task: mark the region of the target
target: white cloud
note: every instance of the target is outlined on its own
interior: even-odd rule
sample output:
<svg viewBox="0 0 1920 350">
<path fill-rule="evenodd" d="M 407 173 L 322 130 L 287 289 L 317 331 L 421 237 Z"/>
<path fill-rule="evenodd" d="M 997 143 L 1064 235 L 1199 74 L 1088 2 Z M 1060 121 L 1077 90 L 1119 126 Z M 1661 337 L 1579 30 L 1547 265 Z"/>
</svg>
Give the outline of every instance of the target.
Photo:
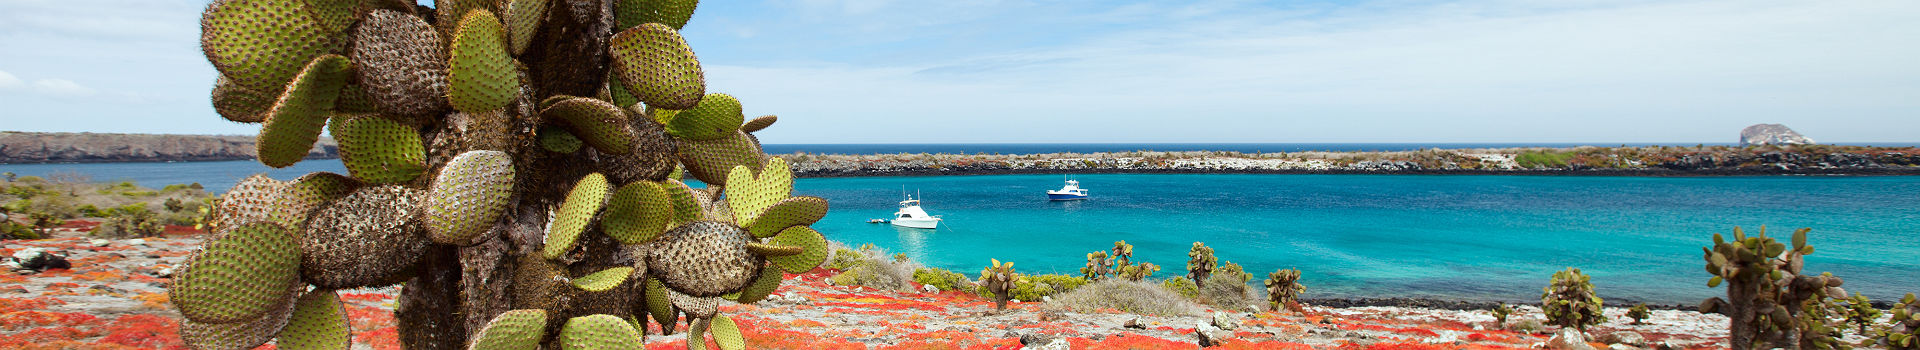
<svg viewBox="0 0 1920 350">
<path fill-rule="evenodd" d="M 0 70 L 0 89 L 10 89 L 17 88 L 24 85 L 22 80 L 8 72 Z"/>
<path fill-rule="evenodd" d="M 35 90 L 41 93 L 55 96 L 66 97 L 81 97 L 93 95 L 96 91 L 72 81 L 64 79 L 41 79 L 34 81 L 33 86 Z"/>
</svg>

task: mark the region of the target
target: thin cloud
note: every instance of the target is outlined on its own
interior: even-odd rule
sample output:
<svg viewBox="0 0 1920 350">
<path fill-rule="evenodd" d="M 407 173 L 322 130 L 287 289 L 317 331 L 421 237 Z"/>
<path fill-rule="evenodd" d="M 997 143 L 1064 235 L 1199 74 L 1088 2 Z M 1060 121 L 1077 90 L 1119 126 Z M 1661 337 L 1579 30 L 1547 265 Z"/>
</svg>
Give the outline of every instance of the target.
<svg viewBox="0 0 1920 350">
<path fill-rule="evenodd" d="M 24 82 L 12 74 L 3 70 L 0 70 L 0 89 L 11 89 L 18 88 L 24 85 Z"/>
<path fill-rule="evenodd" d="M 38 92 L 49 95 L 64 97 L 82 97 L 94 95 L 96 92 L 94 89 L 83 86 L 70 80 L 62 79 L 41 79 L 33 82 L 33 88 Z"/>
</svg>

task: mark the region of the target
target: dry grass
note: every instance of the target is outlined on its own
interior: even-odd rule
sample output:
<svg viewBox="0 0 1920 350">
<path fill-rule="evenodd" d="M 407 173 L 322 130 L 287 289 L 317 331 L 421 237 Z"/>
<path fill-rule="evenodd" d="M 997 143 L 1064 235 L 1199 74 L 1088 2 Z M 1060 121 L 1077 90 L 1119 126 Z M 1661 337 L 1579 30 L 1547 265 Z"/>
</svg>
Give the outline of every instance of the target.
<svg viewBox="0 0 1920 350">
<path fill-rule="evenodd" d="M 1169 316 L 1183 315 L 1194 316 L 1202 314 L 1202 308 L 1179 294 L 1165 288 L 1156 282 L 1137 282 L 1113 279 L 1107 279 L 1077 288 L 1070 292 L 1053 297 L 1053 302 L 1047 304 L 1046 308 L 1086 313 L 1112 309 L 1135 314 Z"/>
<path fill-rule="evenodd" d="M 912 261 L 897 259 L 883 249 L 870 245 L 863 246 L 859 249 L 848 249 L 842 244 L 835 242 L 830 245 L 831 256 L 827 260 L 830 268 L 843 268 L 842 272 L 832 277 L 830 281 L 837 285 L 854 285 L 886 290 L 912 290 L 914 271 L 920 266 Z"/>
</svg>

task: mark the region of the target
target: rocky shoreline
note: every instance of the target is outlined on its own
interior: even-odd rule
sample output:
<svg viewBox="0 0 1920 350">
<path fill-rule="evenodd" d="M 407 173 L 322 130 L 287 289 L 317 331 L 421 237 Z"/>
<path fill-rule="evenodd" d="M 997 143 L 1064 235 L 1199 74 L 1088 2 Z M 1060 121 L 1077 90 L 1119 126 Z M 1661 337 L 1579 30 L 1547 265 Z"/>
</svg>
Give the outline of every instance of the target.
<svg viewBox="0 0 1920 350">
<path fill-rule="evenodd" d="M 248 160 L 255 159 L 257 151 L 256 138 L 252 136 L 214 135 L 115 134 L 109 133 L 49 133 L 0 131 L 0 164 L 41 163 L 178 162 Z M 308 154 L 308 159 L 329 159 L 339 157 L 337 144 L 329 138 L 322 138 Z"/>
</svg>

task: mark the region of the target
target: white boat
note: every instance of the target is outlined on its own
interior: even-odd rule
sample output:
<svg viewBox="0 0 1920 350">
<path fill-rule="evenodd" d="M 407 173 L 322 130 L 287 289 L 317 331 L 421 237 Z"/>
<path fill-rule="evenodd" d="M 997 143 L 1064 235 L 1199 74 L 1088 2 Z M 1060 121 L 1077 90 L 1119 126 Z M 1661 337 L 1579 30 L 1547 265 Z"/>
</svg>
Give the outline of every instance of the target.
<svg viewBox="0 0 1920 350">
<path fill-rule="evenodd" d="M 928 215 L 920 206 L 920 200 L 914 198 L 910 196 L 898 203 L 901 205 L 899 209 L 890 220 L 891 225 L 904 227 L 924 229 L 935 229 L 942 220 L 940 217 Z"/>
<path fill-rule="evenodd" d="M 1088 190 L 1079 187 L 1079 182 L 1070 179 L 1065 181 L 1065 185 L 1060 190 L 1051 190 L 1046 192 L 1048 196 L 1049 200 L 1055 201 L 1072 200 L 1083 200 L 1088 199 Z"/>
</svg>

